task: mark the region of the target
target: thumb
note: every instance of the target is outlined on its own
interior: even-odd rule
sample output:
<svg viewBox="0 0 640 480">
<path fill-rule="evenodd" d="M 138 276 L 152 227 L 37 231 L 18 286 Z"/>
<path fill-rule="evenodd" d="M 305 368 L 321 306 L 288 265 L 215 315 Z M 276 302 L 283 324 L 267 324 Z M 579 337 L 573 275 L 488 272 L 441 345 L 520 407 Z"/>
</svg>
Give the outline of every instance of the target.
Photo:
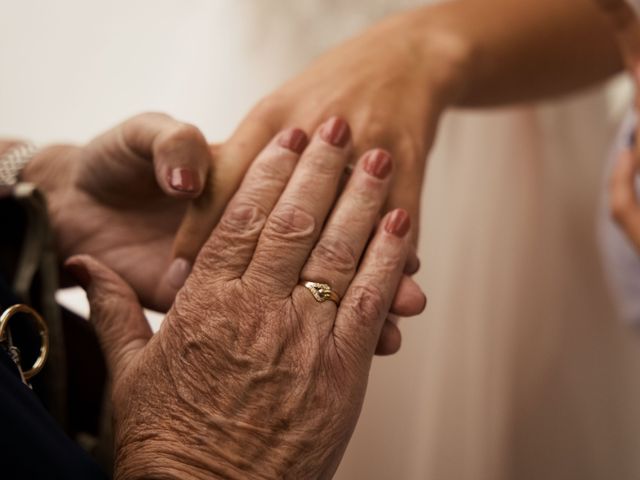
<svg viewBox="0 0 640 480">
<path fill-rule="evenodd" d="M 131 288 L 120 276 L 92 257 L 87 255 L 80 255 L 70 258 L 65 264 L 66 268 L 76 279 L 86 292 L 90 306 L 90 318 L 95 329 L 104 354 L 110 374 L 114 377 L 118 376 L 135 355 L 139 351 L 144 347 L 151 336 L 152 332 L 144 316 L 142 308 L 136 295 Z"/>
</svg>

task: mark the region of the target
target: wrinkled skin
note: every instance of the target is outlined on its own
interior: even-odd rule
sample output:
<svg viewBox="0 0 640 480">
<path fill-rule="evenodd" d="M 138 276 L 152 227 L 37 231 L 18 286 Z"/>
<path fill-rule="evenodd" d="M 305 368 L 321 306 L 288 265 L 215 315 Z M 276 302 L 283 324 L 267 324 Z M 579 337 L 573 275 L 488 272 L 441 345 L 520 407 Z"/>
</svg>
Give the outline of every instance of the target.
<svg viewBox="0 0 640 480">
<path fill-rule="evenodd" d="M 64 259 L 75 254 L 89 254 L 112 269 L 131 285 L 144 306 L 163 311 L 168 310 L 191 270 L 191 263 L 181 258 L 172 261 L 171 252 L 176 233 L 191 200 L 204 198 L 211 193 L 203 188 L 211 174 L 213 146 L 208 145 L 202 133 L 194 126 L 179 122 L 163 114 L 148 113 L 139 115 L 120 124 L 83 147 L 63 146 L 46 148 L 31 161 L 23 175 L 23 179 L 37 184 L 46 195 L 60 256 Z M 415 316 L 423 310 L 424 297 L 415 283 L 407 275 L 402 280 L 392 307 L 392 313 L 404 316 Z M 377 351 L 380 355 L 395 353 L 400 347 L 400 332 L 395 323 L 390 319 L 383 328 Z M 179 175 L 177 185 L 172 184 L 171 172 L 176 169 L 182 174 L 187 171 L 187 182 Z"/>
<path fill-rule="evenodd" d="M 411 249 L 410 214 L 396 209 L 377 222 L 390 185 L 392 161 L 386 151 L 373 150 L 360 159 L 343 193 L 332 209 L 344 167 L 353 151 L 342 121 L 335 118 L 321 126 L 302 155 L 304 132 L 289 129 L 276 137 L 257 158 L 223 216 L 195 262 L 194 269 L 157 335 L 152 337 L 134 292 L 118 275 L 88 255 L 71 258 L 66 265 L 87 290 L 94 322 L 112 375 L 117 457 L 115 478 L 330 478 L 336 469 L 359 416 L 372 357 Z M 341 303 L 319 302 L 298 282 L 302 279 L 329 283 L 342 298 Z"/>
<path fill-rule="evenodd" d="M 165 311 L 169 308 L 181 283 L 174 284 L 165 278 L 171 262 L 171 249 L 176 231 L 183 217 L 189 200 L 199 196 L 213 162 L 209 146 L 201 132 L 194 126 L 176 121 L 163 114 L 150 113 L 137 116 L 119 125 L 82 147 L 64 146 L 46 148 L 30 163 L 23 174 L 23 180 L 35 183 L 46 195 L 60 255 L 63 259 L 77 253 L 88 253 L 108 265 L 129 282 L 146 306 Z M 171 185 L 170 172 L 175 169 L 191 171 L 191 189 L 187 184 Z"/>
</svg>

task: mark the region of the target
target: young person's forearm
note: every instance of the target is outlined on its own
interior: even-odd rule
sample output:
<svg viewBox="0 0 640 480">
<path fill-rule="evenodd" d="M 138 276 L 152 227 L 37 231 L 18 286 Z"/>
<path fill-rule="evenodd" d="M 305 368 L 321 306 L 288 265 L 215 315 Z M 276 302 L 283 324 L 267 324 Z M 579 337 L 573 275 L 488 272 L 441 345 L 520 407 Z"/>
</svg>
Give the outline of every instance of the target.
<svg viewBox="0 0 640 480">
<path fill-rule="evenodd" d="M 622 63 L 609 26 L 591 0 L 455 0 L 435 6 L 426 7 L 403 15 L 409 15 L 418 39 L 421 35 L 429 55 L 441 46 L 442 63 L 450 77 L 447 81 L 455 86 L 455 93 L 450 102 L 460 106 L 485 106 L 532 100 L 567 93 L 599 82 L 620 70 Z"/>
</svg>

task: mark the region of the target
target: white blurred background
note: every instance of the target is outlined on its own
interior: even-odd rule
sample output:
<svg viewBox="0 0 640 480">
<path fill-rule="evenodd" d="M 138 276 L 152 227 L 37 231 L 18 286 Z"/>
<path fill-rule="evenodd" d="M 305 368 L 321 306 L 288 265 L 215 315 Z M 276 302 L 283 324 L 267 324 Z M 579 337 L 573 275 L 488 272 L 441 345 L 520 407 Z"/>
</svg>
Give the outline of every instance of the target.
<svg viewBox="0 0 640 480">
<path fill-rule="evenodd" d="M 603 160 L 629 93 L 619 84 L 553 103 L 487 112 L 457 112 L 447 115 L 430 164 L 423 205 L 422 268 L 418 278 L 431 298 L 426 315 L 403 323 L 404 345 L 398 356 L 375 360 L 362 418 L 338 474 L 337 479 L 428 479 L 447 480 L 544 479 L 640 479 L 640 339 L 616 321 L 606 290 L 597 254 L 594 224 L 602 178 Z M 131 115 L 148 110 L 163 111 L 199 126 L 211 140 L 223 140 L 255 102 L 327 48 L 385 14 L 407 6 L 429 2 L 390 0 L 112 0 L 106 3 L 90 0 L 0 0 L 0 136 L 19 136 L 44 143 L 56 141 L 82 142 Z"/>
</svg>

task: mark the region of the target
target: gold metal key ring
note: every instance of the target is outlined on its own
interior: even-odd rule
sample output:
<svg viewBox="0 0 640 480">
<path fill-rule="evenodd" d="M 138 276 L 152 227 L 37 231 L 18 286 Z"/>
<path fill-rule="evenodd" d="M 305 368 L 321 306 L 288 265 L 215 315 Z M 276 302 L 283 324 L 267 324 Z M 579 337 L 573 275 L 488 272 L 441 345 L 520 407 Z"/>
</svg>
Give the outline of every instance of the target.
<svg viewBox="0 0 640 480">
<path fill-rule="evenodd" d="M 0 343 L 7 343 L 9 346 L 8 352 L 17 366 L 25 383 L 41 371 L 45 364 L 49 353 L 49 331 L 46 323 L 40 314 L 32 308 L 23 304 L 17 304 L 5 310 L 0 317 Z M 19 359 L 19 352 L 12 342 L 11 334 L 9 328 L 9 323 L 12 317 L 20 313 L 26 314 L 35 320 L 40 338 L 41 342 L 39 351 L 39 355 L 29 370 L 23 371 Z"/>
</svg>

